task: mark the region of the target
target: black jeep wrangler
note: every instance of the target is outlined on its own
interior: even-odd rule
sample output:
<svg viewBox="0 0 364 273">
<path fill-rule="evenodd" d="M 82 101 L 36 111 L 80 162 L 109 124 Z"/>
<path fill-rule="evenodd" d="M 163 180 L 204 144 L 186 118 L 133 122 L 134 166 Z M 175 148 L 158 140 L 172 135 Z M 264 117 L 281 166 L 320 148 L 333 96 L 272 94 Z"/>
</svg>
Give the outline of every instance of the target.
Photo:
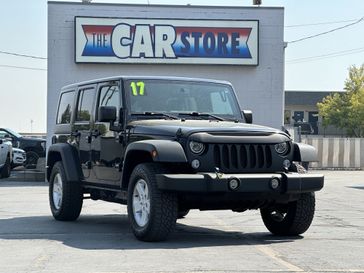
<svg viewBox="0 0 364 273">
<path fill-rule="evenodd" d="M 250 209 L 259 209 L 265 226 L 275 235 L 297 235 L 305 232 L 312 222 L 315 208 L 315 192 L 323 187 L 324 179 L 322 175 L 307 173 L 301 164 L 316 160 L 316 152 L 313 147 L 298 143 L 293 143 L 289 135 L 276 129 L 251 124 L 253 115 L 248 111 L 241 111 L 232 86 L 227 82 L 198 79 L 162 77 L 113 77 L 70 85 L 63 88 L 60 95 L 55 128 L 47 159 L 47 178 L 49 182 L 49 194 L 51 211 L 55 219 L 65 221 L 76 220 L 80 214 L 83 199 L 103 200 L 127 205 L 129 221 L 134 234 L 139 239 L 145 241 L 157 241 L 166 239 L 175 226 L 177 218 L 185 216 L 190 209 L 210 210 L 225 209 L 241 212 Z"/>
</svg>

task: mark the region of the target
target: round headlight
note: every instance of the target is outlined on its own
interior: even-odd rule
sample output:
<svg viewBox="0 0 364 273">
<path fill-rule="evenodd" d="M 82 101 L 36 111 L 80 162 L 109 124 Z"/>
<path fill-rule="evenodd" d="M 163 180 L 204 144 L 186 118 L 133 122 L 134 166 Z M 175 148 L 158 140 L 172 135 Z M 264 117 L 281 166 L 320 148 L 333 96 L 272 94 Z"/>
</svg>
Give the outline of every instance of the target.
<svg viewBox="0 0 364 273">
<path fill-rule="evenodd" d="M 289 146 L 287 142 L 281 142 L 283 143 L 279 143 L 275 145 L 275 150 L 277 153 L 282 155 L 287 153 L 289 148 Z"/>
<path fill-rule="evenodd" d="M 204 151 L 205 147 L 203 143 L 192 141 L 190 141 L 189 144 L 190 149 L 193 153 L 198 154 L 202 153 Z"/>
</svg>

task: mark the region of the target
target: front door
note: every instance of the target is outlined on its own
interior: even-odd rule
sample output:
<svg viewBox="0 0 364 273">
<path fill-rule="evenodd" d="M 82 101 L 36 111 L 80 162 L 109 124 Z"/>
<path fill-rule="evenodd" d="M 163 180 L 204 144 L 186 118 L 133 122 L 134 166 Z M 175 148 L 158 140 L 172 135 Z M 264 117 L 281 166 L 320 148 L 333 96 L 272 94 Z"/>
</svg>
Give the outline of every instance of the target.
<svg viewBox="0 0 364 273">
<path fill-rule="evenodd" d="M 110 130 L 110 123 L 102 122 L 98 122 L 98 108 L 101 106 L 114 106 L 117 110 L 117 118 L 115 125 L 119 124 L 119 110 L 122 105 L 122 99 L 119 81 L 111 82 L 103 83 L 98 85 L 95 118 L 95 122 L 91 147 L 92 152 L 91 156 L 92 160 L 92 175 L 96 178 L 97 182 L 114 186 L 118 186 L 121 178 L 121 167 L 123 151 L 123 147 L 119 138 L 119 132 Z"/>
<path fill-rule="evenodd" d="M 92 127 L 93 119 L 92 115 L 94 102 L 95 92 L 95 85 L 79 88 L 77 103 L 77 108 L 75 120 L 72 134 L 77 135 L 78 143 L 79 156 L 82 169 L 85 180 L 89 181 L 91 166 L 91 131 Z"/>
</svg>

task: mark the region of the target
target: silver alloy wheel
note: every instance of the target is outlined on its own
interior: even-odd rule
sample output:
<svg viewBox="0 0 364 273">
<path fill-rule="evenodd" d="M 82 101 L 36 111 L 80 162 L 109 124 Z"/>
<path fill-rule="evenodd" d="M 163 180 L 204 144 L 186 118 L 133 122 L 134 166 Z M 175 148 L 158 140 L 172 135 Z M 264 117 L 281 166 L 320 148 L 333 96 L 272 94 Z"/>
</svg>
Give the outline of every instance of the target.
<svg viewBox="0 0 364 273">
<path fill-rule="evenodd" d="M 138 226 L 143 227 L 148 223 L 150 215 L 150 200 L 149 191 L 147 183 L 144 179 L 139 179 L 136 183 L 134 187 L 132 199 L 132 203 L 133 215 L 135 220 L 138 225 Z"/>
<path fill-rule="evenodd" d="M 61 173 L 57 173 L 54 178 L 53 185 L 53 201 L 54 207 L 58 210 L 60 209 L 62 201 L 63 195 L 63 185 L 62 178 L 60 174 Z"/>
</svg>

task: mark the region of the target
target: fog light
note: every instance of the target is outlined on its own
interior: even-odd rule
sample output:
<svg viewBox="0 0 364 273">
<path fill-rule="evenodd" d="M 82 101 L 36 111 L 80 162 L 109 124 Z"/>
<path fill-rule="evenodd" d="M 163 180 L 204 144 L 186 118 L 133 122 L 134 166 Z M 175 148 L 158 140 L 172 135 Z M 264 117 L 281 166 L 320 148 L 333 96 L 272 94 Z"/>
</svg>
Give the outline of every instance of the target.
<svg viewBox="0 0 364 273">
<path fill-rule="evenodd" d="M 232 190 L 236 190 L 239 186 L 240 185 L 240 181 L 238 179 L 234 178 L 230 180 L 228 184 L 230 189 Z"/>
<path fill-rule="evenodd" d="M 196 159 L 194 160 L 192 160 L 191 164 L 192 168 L 197 169 L 200 167 L 200 161 Z"/>
<path fill-rule="evenodd" d="M 291 162 L 287 159 L 286 158 L 283 162 L 283 166 L 285 169 L 289 169 L 290 165 L 291 167 Z"/>
<path fill-rule="evenodd" d="M 280 180 L 278 178 L 274 177 L 273 177 L 270 182 L 270 184 L 271 188 L 275 190 L 276 189 L 278 188 L 280 184 Z"/>
</svg>

